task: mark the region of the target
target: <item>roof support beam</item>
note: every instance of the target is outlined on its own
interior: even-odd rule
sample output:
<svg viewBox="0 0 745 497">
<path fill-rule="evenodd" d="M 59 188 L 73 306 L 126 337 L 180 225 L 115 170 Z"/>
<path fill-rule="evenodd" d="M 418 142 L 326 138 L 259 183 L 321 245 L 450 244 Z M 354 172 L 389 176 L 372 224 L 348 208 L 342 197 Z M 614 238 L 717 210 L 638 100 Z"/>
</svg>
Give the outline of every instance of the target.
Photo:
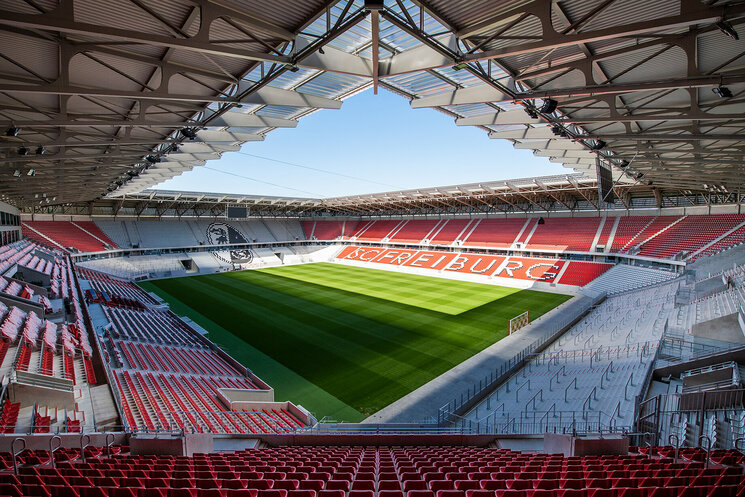
<svg viewBox="0 0 745 497">
<path fill-rule="evenodd" d="M 347 74 L 364 77 L 372 77 L 372 63 L 367 59 L 335 49 L 329 46 L 325 46 L 322 54 L 316 51 L 297 63 L 298 67 Z M 299 50 L 309 46 L 309 42 L 303 38 L 297 38 L 296 45 Z"/>
<path fill-rule="evenodd" d="M 548 126 L 536 128 L 529 128 L 527 127 L 523 129 L 499 131 L 491 131 L 489 134 L 489 138 L 494 139 L 513 139 L 517 140 L 540 139 L 554 139 L 556 137 Z"/>
<path fill-rule="evenodd" d="M 648 141 L 668 141 L 672 142 L 679 141 L 745 141 L 745 136 L 736 134 L 729 135 L 721 134 L 703 134 L 683 133 L 674 135 L 670 134 L 638 133 L 640 134 L 607 134 L 602 132 L 595 134 L 578 136 L 577 139 L 587 139 L 592 140 L 596 139 L 611 140 Z"/>
<path fill-rule="evenodd" d="M 522 110 L 513 110 L 509 111 L 504 111 L 496 113 L 484 114 L 470 117 L 458 118 L 455 121 L 457 126 L 481 126 L 504 125 L 516 125 L 539 124 L 545 122 L 538 118 L 532 118 Z"/>
<path fill-rule="evenodd" d="M 679 15 L 663 17 L 649 21 L 637 22 L 603 29 L 564 34 L 550 32 L 544 34 L 543 40 L 508 46 L 503 48 L 465 55 L 462 59 L 467 62 L 513 56 L 540 51 L 548 51 L 565 47 L 623 37 L 630 37 L 668 30 L 685 28 L 701 24 L 713 23 L 722 19 L 722 9 L 701 5 L 697 8 L 684 9 Z M 727 14 L 731 16 L 742 14 L 745 10 L 745 5 L 737 4 L 728 7 Z"/>
<path fill-rule="evenodd" d="M 83 120 L 53 119 L 41 121 L 26 121 L 18 120 L 12 122 L 13 125 L 23 128 L 68 127 L 92 127 L 107 126 L 130 127 L 167 128 L 178 129 L 194 125 L 188 122 L 160 122 L 149 119 L 138 118 L 129 120 L 110 120 L 106 119 L 94 120 Z M 286 127 L 295 128 L 298 122 L 293 120 L 233 112 L 228 112 L 210 122 L 207 127 L 214 128 L 232 127 L 245 128 Z M 10 126 L 11 121 L 0 121 L 0 126 Z"/>
<path fill-rule="evenodd" d="M 411 108 L 423 108 L 443 106 L 468 104 L 503 101 L 512 99 L 513 98 L 492 86 L 491 85 L 482 85 L 458 89 L 451 92 L 447 92 L 427 97 L 411 100 Z"/>
<path fill-rule="evenodd" d="M 113 98 L 132 100 L 157 101 L 157 103 L 188 102 L 193 102 L 227 104 L 249 104 L 336 109 L 341 108 L 342 101 L 266 86 L 250 94 L 242 99 L 220 96 L 178 94 L 165 91 L 142 92 L 134 91 L 124 91 L 108 89 L 93 89 L 81 87 L 67 86 L 55 83 L 48 85 L 32 87 L 25 85 L 0 84 L 0 93 L 43 94 Z M 238 87 L 238 93 L 256 83 L 242 80 Z"/>
<path fill-rule="evenodd" d="M 180 49 L 206 54 L 222 56 L 247 60 L 264 61 L 281 64 L 287 64 L 292 63 L 290 57 L 231 47 L 220 44 L 212 43 L 206 39 L 212 19 L 202 18 L 201 35 L 190 38 L 178 38 L 110 27 L 73 21 L 67 16 L 51 11 L 45 14 L 33 15 L 3 10 L 0 13 L 0 25 L 5 25 L 35 30 L 42 30 L 60 33 L 95 37 L 129 43 Z M 294 34 L 287 32 L 289 39 L 294 39 Z"/>
<path fill-rule="evenodd" d="M 588 85 L 580 87 L 543 90 L 531 90 L 515 94 L 515 99 L 551 98 L 606 95 L 645 91 L 666 90 L 670 89 L 693 88 L 741 83 L 745 81 L 745 74 L 704 76 L 681 79 L 635 83 Z"/>
</svg>

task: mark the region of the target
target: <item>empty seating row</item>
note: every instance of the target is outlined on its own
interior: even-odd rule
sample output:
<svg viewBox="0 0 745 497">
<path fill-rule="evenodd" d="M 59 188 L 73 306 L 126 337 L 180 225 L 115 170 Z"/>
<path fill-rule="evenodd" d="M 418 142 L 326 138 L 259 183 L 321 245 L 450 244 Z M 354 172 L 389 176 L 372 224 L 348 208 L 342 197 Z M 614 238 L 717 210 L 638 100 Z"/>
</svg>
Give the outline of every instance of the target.
<svg viewBox="0 0 745 497">
<path fill-rule="evenodd" d="M 592 251 L 597 246 L 603 246 L 606 253 L 628 252 L 640 246 L 642 255 L 665 259 L 683 251 L 692 253 L 717 240 L 715 247 L 704 251 L 702 255 L 713 253 L 743 241 L 743 230 L 720 240 L 716 239 L 745 222 L 745 215 L 711 214 L 712 215 L 664 216 L 585 217 L 439 219 L 427 220 L 371 220 L 358 223 L 350 237 L 342 236 L 344 221 L 306 221 L 304 225 L 308 239 L 313 233 L 331 233 L 324 238 L 313 235 L 316 239 L 349 238 L 353 240 L 379 242 L 383 241 L 435 245 L 460 245 L 478 247 L 515 248 L 518 242 L 523 249 L 562 251 Z"/>
<path fill-rule="evenodd" d="M 217 398 L 217 388 L 251 388 L 250 384 L 243 378 L 188 376 L 124 370 L 115 370 L 115 384 L 121 399 L 127 424 L 133 431 L 142 431 L 182 429 L 198 432 L 223 433 L 277 433 L 291 431 L 304 425 L 285 409 L 242 410 L 232 411 L 225 408 Z"/>
<path fill-rule="evenodd" d="M 81 252 L 90 252 L 101 251 L 117 247 L 93 222 L 46 221 L 23 221 L 22 226 L 22 231 L 25 236 L 37 238 L 43 243 L 51 241 L 60 247 L 68 249 L 72 248 Z"/>
<path fill-rule="evenodd" d="M 163 345 L 133 342 L 122 340 L 116 340 L 116 344 L 123 352 L 129 368 L 157 371 L 170 371 L 184 373 L 223 376 L 240 376 L 239 372 L 234 369 L 211 350 L 174 347 Z"/>
<path fill-rule="evenodd" d="M 690 259 L 692 261 L 705 256 L 717 253 L 728 248 L 741 244 L 745 241 L 745 226 L 741 226 L 716 242 L 694 254 Z"/>
<path fill-rule="evenodd" d="M 131 282 L 115 278 L 100 272 L 91 270 L 86 268 L 78 267 L 77 272 L 80 278 L 88 280 L 93 288 L 98 292 L 103 292 L 110 296 L 117 295 L 124 298 L 138 301 L 144 305 L 157 305 L 158 303 L 154 298 Z"/>
<path fill-rule="evenodd" d="M 21 260 L 31 252 L 36 246 L 36 245 L 25 240 L 23 240 L 7 246 L 7 248 L 0 255 L 0 273 L 3 273 L 13 265 Z"/>
<path fill-rule="evenodd" d="M 5 495 L 20 495 L 100 497 L 114 496 L 193 497 L 438 497 L 716 497 L 740 496 L 745 488 L 742 466 L 705 467 L 702 462 L 686 461 L 676 462 L 667 457 L 650 459 L 643 455 L 566 457 L 555 454 L 523 453 L 509 450 L 451 446 L 435 447 L 349 447 L 290 446 L 264 449 L 251 449 L 229 453 L 196 454 L 192 457 L 174 456 L 133 456 L 124 453 L 107 458 L 94 457 L 102 449 L 92 449 L 87 462 L 80 462 L 74 450 L 59 451 L 60 460 L 56 468 L 31 466 L 29 462 L 42 463 L 49 458 L 42 452 L 27 451 L 19 457 L 28 464 L 16 474 L 0 474 L 0 492 Z"/>
<path fill-rule="evenodd" d="M 590 218 L 547 218 L 537 224 L 535 230 L 528 238 L 526 242 L 526 248 L 538 249 L 572 251 L 590 251 L 600 225 L 601 218 L 596 217 Z"/>
<path fill-rule="evenodd" d="M 692 253 L 703 247 L 722 235 L 728 232 L 745 221 L 745 215 L 728 215 L 687 216 L 657 236 L 640 245 L 639 255 L 661 258 L 669 258 L 681 252 Z"/>
<path fill-rule="evenodd" d="M 676 281 L 626 294 L 609 297 L 547 347 L 544 351 L 534 356 L 522 367 L 511 375 L 464 416 L 471 421 L 504 433 L 543 433 L 548 430 L 570 430 L 592 426 L 593 430 L 610 429 L 633 416 L 635 396 L 643 389 L 643 379 L 652 364 L 659 341 L 674 310 L 673 298 L 679 286 Z"/>
<path fill-rule="evenodd" d="M 357 221 L 302 221 L 301 223 L 306 239 L 311 240 L 334 240 L 346 237 L 353 233 L 357 225 Z"/>
<path fill-rule="evenodd" d="M 193 347 L 206 347 L 203 342 L 198 340 L 191 329 L 182 321 L 169 311 L 153 310 L 142 311 L 114 308 L 103 308 L 105 314 L 113 326 L 112 331 L 113 337 L 144 342 L 178 345 Z"/>
</svg>

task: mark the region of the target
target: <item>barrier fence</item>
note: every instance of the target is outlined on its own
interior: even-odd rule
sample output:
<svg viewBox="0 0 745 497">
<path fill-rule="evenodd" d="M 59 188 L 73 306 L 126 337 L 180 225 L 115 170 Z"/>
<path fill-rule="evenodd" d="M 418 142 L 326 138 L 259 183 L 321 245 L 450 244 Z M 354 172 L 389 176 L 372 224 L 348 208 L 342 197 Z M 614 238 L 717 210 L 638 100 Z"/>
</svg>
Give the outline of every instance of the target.
<svg viewBox="0 0 745 497">
<path fill-rule="evenodd" d="M 459 416 L 475 405 L 479 401 L 526 363 L 527 359 L 532 358 L 536 353 L 542 350 L 568 329 L 602 302 L 607 294 L 601 294 L 592 299 L 586 307 L 574 310 L 571 314 L 560 319 L 554 319 L 549 331 L 526 347 L 514 356 L 501 364 L 464 392 L 458 397 L 454 398 L 438 410 L 436 423 L 440 426 L 455 422 Z"/>
</svg>

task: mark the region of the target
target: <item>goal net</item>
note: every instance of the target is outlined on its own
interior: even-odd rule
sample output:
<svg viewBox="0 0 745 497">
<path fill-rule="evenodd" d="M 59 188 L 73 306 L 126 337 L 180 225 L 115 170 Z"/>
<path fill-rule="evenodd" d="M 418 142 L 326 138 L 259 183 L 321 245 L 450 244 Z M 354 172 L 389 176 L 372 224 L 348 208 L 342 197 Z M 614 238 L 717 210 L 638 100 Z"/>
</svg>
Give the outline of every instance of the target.
<svg viewBox="0 0 745 497">
<path fill-rule="evenodd" d="M 511 334 L 517 331 L 529 323 L 529 312 L 527 311 L 509 320 L 509 333 Z"/>
</svg>

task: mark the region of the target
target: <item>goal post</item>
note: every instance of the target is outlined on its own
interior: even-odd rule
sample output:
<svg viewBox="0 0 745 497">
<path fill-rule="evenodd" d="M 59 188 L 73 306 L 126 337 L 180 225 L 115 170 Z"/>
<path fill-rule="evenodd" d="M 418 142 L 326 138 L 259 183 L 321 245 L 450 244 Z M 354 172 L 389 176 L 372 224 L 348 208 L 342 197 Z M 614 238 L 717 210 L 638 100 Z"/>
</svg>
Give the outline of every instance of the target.
<svg viewBox="0 0 745 497">
<path fill-rule="evenodd" d="M 509 335 L 517 331 L 529 323 L 529 311 L 526 311 L 509 320 Z"/>
</svg>

